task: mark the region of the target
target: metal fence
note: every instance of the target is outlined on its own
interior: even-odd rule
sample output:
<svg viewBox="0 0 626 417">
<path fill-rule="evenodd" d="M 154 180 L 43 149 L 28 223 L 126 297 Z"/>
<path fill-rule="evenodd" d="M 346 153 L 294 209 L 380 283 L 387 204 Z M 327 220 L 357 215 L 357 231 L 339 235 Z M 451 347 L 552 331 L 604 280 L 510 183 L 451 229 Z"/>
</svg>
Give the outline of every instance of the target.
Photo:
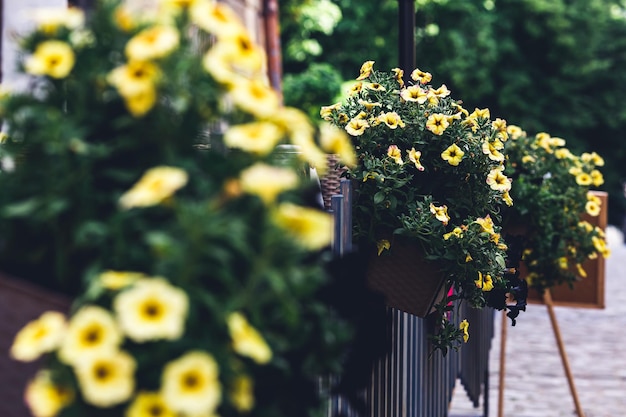
<svg viewBox="0 0 626 417">
<path fill-rule="evenodd" d="M 470 400 L 478 407 L 482 396 L 486 399 L 483 403 L 484 416 L 488 415 L 488 395 L 483 395 L 488 389 L 488 361 L 493 335 L 494 313 L 493 309 L 473 309 L 461 303 L 457 317 L 467 318 L 472 327 L 471 339 L 458 351 L 449 351 L 445 358 L 439 351 L 432 354 L 428 340 L 428 320 L 391 308 L 386 309 L 391 328 L 392 348 L 388 355 L 377 362 L 372 370 L 371 380 L 362 394 L 369 408 L 367 417 L 446 417 L 456 382 L 459 380 Z M 335 221 L 333 249 L 340 256 L 352 250 L 351 235 L 351 186 L 349 181 L 341 180 L 340 193 L 331 197 L 331 208 Z M 338 396 L 332 396 L 328 405 L 328 417 L 358 415 L 346 400 Z"/>
</svg>

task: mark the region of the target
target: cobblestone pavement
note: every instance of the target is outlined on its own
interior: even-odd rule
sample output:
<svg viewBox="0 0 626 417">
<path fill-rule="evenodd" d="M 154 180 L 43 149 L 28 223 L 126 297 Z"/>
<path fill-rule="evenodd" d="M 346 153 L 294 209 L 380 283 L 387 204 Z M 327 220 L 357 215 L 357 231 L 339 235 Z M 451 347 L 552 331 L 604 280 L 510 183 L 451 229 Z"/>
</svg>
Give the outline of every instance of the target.
<svg viewBox="0 0 626 417">
<path fill-rule="evenodd" d="M 612 253 L 606 263 L 606 309 L 554 307 L 584 417 L 620 417 L 626 415 L 626 246 L 618 229 L 610 226 L 607 230 L 607 237 Z M 521 313 L 516 326 L 507 328 L 503 417 L 566 417 L 577 416 L 576 409 L 569 387 L 547 310 L 544 306 L 533 304 L 528 307 L 526 312 Z M 502 316 L 497 313 L 495 323 L 495 333 L 490 354 L 489 417 L 498 417 L 499 370 Z M 483 400 L 479 408 L 473 408 L 461 386 L 457 384 L 450 408 L 449 417 L 483 417 Z"/>
</svg>

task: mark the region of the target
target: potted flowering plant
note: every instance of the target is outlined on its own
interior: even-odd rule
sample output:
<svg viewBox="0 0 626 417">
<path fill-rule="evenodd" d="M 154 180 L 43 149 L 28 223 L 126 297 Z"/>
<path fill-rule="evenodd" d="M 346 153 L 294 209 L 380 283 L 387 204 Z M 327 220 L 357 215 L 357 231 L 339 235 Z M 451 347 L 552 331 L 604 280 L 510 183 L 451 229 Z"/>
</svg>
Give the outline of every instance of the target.
<svg viewBox="0 0 626 417">
<path fill-rule="evenodd" d="M 562 284 L 572 285 L 588 275 L 583 266 L 585 260 L 608 256 L 610 252 L 607 246 L 603 230 L 583 217 L 595 218 L 600 215 L 602 202 L 599 197 L 588 191 L 603 185 L 603 177 L 599 167 L 604 165 L 603 159 L 595 152 L 576 155 L 567 148 L 565 140 L 543 132 L 530 136 L 518 126 L 510 125 L 508 129 L 510 140 L 506 143 L 504 151 L 508 160 L 506 174 L 515 180 L 510 193 L 517 203 L 503 212 L 504 226 L 510 236 L 520 236 L 523 263 L 528 284 L 542 294 L 544 290 Z"/>
<path fill-rule="evenodd" d="M 71 416 L 234 416 L 250 413 L 261 416 L 308 415 L 319 408 L 318 376 L 339 370 L 354 329 L 346 316 L 334 308 L 329 249 L 332 228 L 330 215 L 308 203 L 309 181 L 296 166 L 277 162 L 277 144 L 298 144 L 307 163 L 326 161 L 320 143 L 333 153 L 351 150 L 345 134 L 329 125 L 317 131 L 298 110 L 280 107 L 277 94 L 266 85 L 262 70 L 264 57 L 230 7 L 212 1 L 164 2 L 155 15 L 135 14 L 120 1 L 99 1 L 87 20 L 77 9 L 37 14 L 37 28 L 22 39 L 23 57 L 21 67 L 30 79 L 30 89 L 4 94 L 0 108 L 8 132 L 2 151 L 0 228 L 3 240 L 0 265 L 19 276 L 63 291 L 75 298 L 70 312 L 45 312 L 18 332 L 9 351 L 15 360 L 29 362 L 43 357 L 47 360 L 26 388 L 25 399 L 34 417 Z"/>
<path fill-rule="evenodd" d="M 371 60 L 362 65 L 358 79 L 343 102 L 321 108 L 321 118 L 347 131 L 358 154 L 358 165 L 345 172 L 355 182 L 355 196 L 353 205 L 354 237 L 361 247 L 373 251 L 370 279 L 374 287 L 382 289 L 400 274 L 391 268 L 402 263 L 391 255 L 401 251 L 406 241 L 418 246 L 418 251 L 410 250 L 407 258 L 415 260 L 422 254 L 427 263 L 414 263 L 407 279 L 410 284 L 419 281 L 420 275 L 428 277 L 430 268 L 439 272 L 434 280 L 444 284 L 444 292 L 453 287 L 455 294 L 438 302 L 439 320 L 432 338 L 435 347 L 445 351 L 467 337 L 467 322 L 460 328 L 455 328 L 444 313 L 454 308 L 449 302 L 458 299 L 465 300 L 473 307 L 495 306 L 500 309 L 506 308 L 505 294 L 514 291 L 515 283 L 505 273 L 506 245 L 500 236 L 499 213 L 502 205 L 513 203 L 509 193 L 511 182 L 504 173 L 504 155 L 501 151 L 508 137 L 505 120 L 492 120 L 488 109 L 465 110 L 444 85 L 435 88 L 431 84 L 432 74 L 415 69 L 405 82 L 403 71 L 397 68 L 387 72 L 376 71 Z M 435 296 L 428 296 L 426 305 L 413 308 L 414 295 L 410 295 L 405 304 L 398 305 L 392 301 L 391 305 L 421 316 L 430 313 Z M 437 290 L 439 286 L 431 282 L 430 288 Z"/>
</svg>

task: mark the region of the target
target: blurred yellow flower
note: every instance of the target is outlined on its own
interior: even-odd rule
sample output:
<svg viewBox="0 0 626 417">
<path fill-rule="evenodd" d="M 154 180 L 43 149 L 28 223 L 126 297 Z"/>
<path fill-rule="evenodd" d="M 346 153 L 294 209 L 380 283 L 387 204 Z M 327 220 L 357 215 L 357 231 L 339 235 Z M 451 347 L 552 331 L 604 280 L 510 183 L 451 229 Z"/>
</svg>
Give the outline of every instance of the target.
<svg viewBox="0 0 626 417">
<path fill-rule="evenodd" d="M 120 327 L 129 338 L 138 343 L 160 339 L 176 340 L 181 337 L 184 331 L 189 307 L 189 302 L 186 292 L 179 288 L 171 285 L 168 281 L 162 278 L 146 278 L 138 281 L 129 289 L 118 294 L 113 301 L 113 308 L 116 314 Z"/>
<path fill-rule="evenodd" d="M 165 57 L 172 53 L 178 47 L 180 35 L 175 27 L 162 25 L 158 25 L 143 30 L 128 41 L 125 48 L 125 53 L 129 60 L 134 61 L 145 61 L 157 59 Z"/>
<path fill-rule="evenodd" d="M 218 81 L 232 88 L 247 79 L 256 79 L 263 82 L 265 76 L 264 67 L 266 59 L 264 51 L 252 42 L 247 33 L 241 32 L 239 35 L 227 38 L 216 43 L 204 56 L 202 61 L 204 69 Z"/>
<path fill-rule="evenodd" d="M 222 396 L 222 389 L 219 379 L 219 368 L 213 356 L 203 351 L 189 351 L 182 356 L 170 362 L 165 367 L 161 379 L 161 392 L 169 408 L 178 413 L 191 416 L 200 415 L 212 415 L 220 403 Z"/>
<path fill-rule="evenodd" d="M 576 183 L 582 186 L 587 186 L 591 185 L 593 181 L 591 175 L 585 172 L 581 172 L 576 175 Z"/>
<path fill-rule="evenodd" d="M 445 130 L 449 125 L 449 122 L 447 116 L 443 114 L 437 113 L 438 114 L 433 114 L 428 117 L 426 124 L 426 128 L 436 135 L 442 135 Z"/>
<path fill-rule="evenodd" d="M 155 104 L 157 99 L 157 93 L 155 88 L 150 88 L 137 93 L 133 95 L 124 97 L 125 104 L 130 113 L 135 117 L 141 117 L 151 110 Z"/>
<path fill-rule="evenodd" d="M 258 331 L 258 330 L 251 326 L 244 316 L 239 312 L 232 312 L 227 318 L 227 323 L 233 346 L 234 351 L 243 356 L 249 357 L 259 364 L 266 364 L 272 359 L 272 352 L 267 343 Z"/>
<path fill-rule="evenodd" d="M 119 271 L 108 270 L 99 274 L 98 279 L 101 285 L 105 288 L 111 290 L 119 290 L 132 284 L 138 280 L 147 276 L 142 273 L 137 272 Z"/>
<path fill-rule="evenodd" d="M 474 281 L 476 286 L 481 289 L 485 292 L 491 291 L 494 287 L 493 282 L 491 275 L 487 274 L 483 276 L 483 275 L 479 270 L 478 272 L 478 279 Z"/>
<path fill-rule="evenodd" d="M 61 312 L 49 311 L 43 313 L 39 318 L 28 323 L 16 335 L 10 350 L 10 354 L 13 359 L 26 362 L 38 359 L 42 354 L 56 349 L 64 338 L 67 326 L 65 317 Z"/>
<path fill-rule="evenodd" d="M 384 250 L 389 250 L 391 246 L 389 240 L 385 239 L 381 239 L 376 242 L 377 248 L 377 255 L 380 256 Z"/>
<path fill-rule="evenodd" d="M 86 357 L 104 354 L 112 351 L 116 351 L 122 342 L 123 335 L 111 313 L 107 310 L 101 307 L 88 305 L 80 309 L 72 316 L 65 336 L 58 351 L 58 355 L 60 360 L 68 364 L 75 365 Z"/>
<path fill-rule="evenodd" d="M 595 152 L 590 152 L 592 153 L 582 153 L 581 155 L 581 159 L 583 162 L 587 162 L 592 164 L 595 166 L 604 166 L 604 160 L 600 155 Z"/>
<path fill-rule="evenodd" d="M 323 150 L 331 154 L 337 154 L 342 163 L 349 167 L 355 166 L 357 162 L 356 154 L 351 142 L 345 131 L 335 126 L 328 123 L 321 123 L 319 127 L 320 129 L 320 145 Z"/>
<path fill-rule="evenodd" d="M 599 215 L 601 211 L 601 205 L 596 202 L 596 201 L 591 200 L 587 201 L 587 202 L 585 206 L 585 210 L 587 214 L 594 217 Z"/>
<path fill-rule="evenodd" d="M 447 161 L 450 165 L 454 166 L 458 166 L 462 160 L 465 154 L 458 145 L 452 143 L 447 149 L 442 152 L 441 157 L 443 160 Z"/>
<path fill-rule="evenodd" d="M 24 399 L 31 412 L 34 417 L 53 417 L 57 416 L 61 409 L 70 404 L 74 398 L 74 393 L 67 388 L 58 385 L 53 382 L 51 376 L 50 371 L 45 369 L 38 371 L 33 379 L 29 381 L 24 394 Z"/>
<path fill-rule="evenodd" d="M 148 90 L 154 89 L 156 83 L 160 75 L 159 68 L 153 63 L 149 61 L 131 61 L 126 64 L 113 69 L 107 76 L 107 81 L 117 89 L 121 96 L 126 97 L 130 97 L 142 93 Z"/>
<path fill-rule="evenodd" d="M 76 362 L 74 367 L 82 394 L 86 402 L 95 406 L 105 408 L 120 404 L 128 400 L 132 396 L 135 385 L 134 373 L 136 368 L 135 358 L 123 351 L 110 351 L 92 355 L 87 355 L 81 360 Z"/>
<path fill-rule="evenodd" d="M 161 394 L 157 392 L 151 392 L 143 391 L 138 393 L 126 411 L 125 417 L 177 417 L 176 413 L 169 408 Z"/>
<path fill-rule="evenodd" d="M 119 201 L 122 208 L 129 209 L 135 207 L 143 207 L 155 205 L 160 203 L 167 198 L 173 195 L 175 191 L 185 186 L 188 180 L 188 176 L 186 172 L 180 168 L 167 166 L 160 166 L 147 170 L 144 174 L 132 188 L 121 196 Z"/>
<path fill-rule="evenodd" d="M 288 203 L 281 203 L 274 216 L 275 223 L 290 233 L 304 247 L 313 250 L 321 249 L 329 245 L 332 240 L 332 216 L 328 213 L 315 209 L 307 208 Z"/>
<path fill-rule="evenodd" d="M 250 153 L 254 153 L 260 155 L 266 155 L 273 151 L 278 143 L 284 135 L 284 131 L 274 123 L 261 121 L 244 124 L 236 125 L 229 128 L 224 135 L 224 144 L 229 147 L 234 148 L 238 148 Z"/>
<path fill-rule="evenodd" d="M 242 110 L 260 118 L 269 117 L 278 110 L 280 101 L 277 93 L 273 90 L 264 82 L 260 80 L 254 80 L 244 79 L 237 82 L 229 92 L 235 105 Z"/>
<path fill-rule="evenodd" d="M 291 169 L 273 166 L 262 163 L 257 163 L 243 170 L 240 177 L 240 183 L 242 191 L 250 194 L 257 195 L 266 204 L 273 204 L 280 193 L 295 188 L 299 183 L 299 179 L 296 173 Z"/>
<path fill-rule="evenodd" d="M 604 182 L 603 174 L 598 170 L 594 169 L 595 170 L 592 170 L 590 174 L 592 183 L 595 187 L 597 187 L 601 186 Z"/>
<path fill-rule="evenodd" d="M 459 324 L 459 329 L 462 331 L 463 335 L 463 340 L 466 344 L 469 339 L 469 334 L 468 330 L 469 326 L 469 322 L 465 319 Z"/>
<path fill-rule="evenodd" d="M 237 411 L 244 413 L 251 411 L 253 409 L 255 401 L 254 394 L 254 387 L 252 379 L 249 376 L 239 375 L 234 380 L 229 394 L 230 400 Z"/>
<path fill-rule="evenodd" d="M 443 236 L 444 240 L 448 240 L 453 236 L 457 238 L 461 238 L 463 235 L 463 230 L 459 227 L 455 227 L 452 231 L 444 234 Z"/>
<path fill-rule="evenodd" d="M 191 20 L 199 27 L 207 32 L 212 34 L 220 38 L 226 38 L 234 36 L 245 30 L 238 15 L 227 5 L 219 2 L 208 0 L 200 0 L 193 3 L 189 10 Z"/>
<path fill-rule="evenodd" d="M 36 25 L 38 29 L 49 35 L 54 35 L 59 28 L 64 27 L 71 30 L 79 28 L 83 26 L 85 21 L 85 17 L 83 12 L 81 9 L 74 7 L 63 8 L 57 7 L 47 8 L 38 8 L 31 11 L 29 17 Z"/>
<path fill-rule="evenodd" d="M 33 54 L 25 60 L 24 64 L 26 72 L 35 75 L 46 75 L 54 78 L 61 79 L 67 77 L 73 68 L 75 63 L 75 55 L 70 45 L 64 42 L 56 40 L 48 40 L 38 44 Z"/>
</svg>

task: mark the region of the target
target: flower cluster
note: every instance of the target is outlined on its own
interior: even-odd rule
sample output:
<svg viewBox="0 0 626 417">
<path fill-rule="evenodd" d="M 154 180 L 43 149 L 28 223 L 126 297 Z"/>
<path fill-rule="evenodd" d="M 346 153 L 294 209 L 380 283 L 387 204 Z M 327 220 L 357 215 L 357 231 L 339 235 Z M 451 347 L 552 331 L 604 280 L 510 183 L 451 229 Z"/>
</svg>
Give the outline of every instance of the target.
<svg viewBox="0 0 626 417">
<path fill-rule="evenodd" d="M 327 161 L 325 151 L 343 154 L 347 163 L 355 159 L 347 134 L 328 124 L 317 130 L 299 110 L 280 107 L 278 95 L 267 84 L 263 72 L 264 55 L 230 7 L 209 0 L 161 1 L 155 13 L 137 13 L 118 0 L 99 1 L 88 19 L 76 9 L 36 12 L 36 29 L 21 40 L 24 73 L 31 78 L 28 90 L 6 93 L 0 101 L 0 114 L 7 129 L 2 154 L 0 229 L 2 233 L 0 269 L 75 297 L 70 313 L 47 312 L 18 332 L 10 352 L 17 361 L 32 361 L 45 356 L 45 365 L 26 388 L 25 399 L 35 417 L 75 415 L 174 416 L 305 415 L 320 406 L 318 376 L 339 371 L 352 331 L 351 321 L 334 310 L 326 295 L 334 283 L 329 266 L 332 216 L 315 206 L 310 190 L 315 184 L 301 167 Z M 280 145 L 299 146 L 298 160 L 285 160 Z"/>
<path fill-rule="evenodd" d="M 504 308 L 504 296 L 514 288 L 505 274 L 506 245 L 501 238 L 498 225 L 500 206 L 513 204 L 510 194 L 511 182 L 505 174 L 504 144 L 508 138 L 506 121 L 499 119 L 491 120 L 489 109 L 466 110 L 444 85 L 433 87 L 431 74 L 415 68 L 406 82 L 402 70 L 396 68 L 389 72 L 375 71 L 373 61 L 366 61 L 361 68 L 360 74 L 344 101 L 321 109 L 320 117 L 347 131 L 358 154 L 358 165 L 347 172 L 355 182 L 354 219 L 354 236 L 361 245 L 377 244 L 379 256 L 385 256 L 385 250 L 393 251 L 393 235 L 409 236 L 422 243 L 425 256 L 434 261 L 448 278 L 448 286 L 456 289 L 455 298 L 466 299 L 475 307 L 490 305 Z M 441 323 L 443 334 L 435 344 L 444 348 L 463 338 L 463 331 L 451 328 L 445 317 Z"/>
<path fill-rule="evenodd" d="M 540 291 L 565 283 L 571 285 L 588 275 L 583 266 L 585 261 L 600 256 L 607 257 L 609 253 L 603 230 L 588 221 L 600 215 L 602 201 L 589 191 L 599 187 L 605 182 L 599 167 L 604 165 L 603 159 L 595 152 L 576 155 L 567 148 L 565 140 L 542 132 L 533 136 L 528 134 L 518 126 L 510 125 L 508 130 L 511 140 L 507 143 L 504 151 L 508 161 L 506 173 L 515 180 L 511 193 L 517 204 L 504 212 L 504 222 L 508 234 L 524 236 L 522 244 L 522 258 L 527 271 L 528 284 Z"/>
</svg>

